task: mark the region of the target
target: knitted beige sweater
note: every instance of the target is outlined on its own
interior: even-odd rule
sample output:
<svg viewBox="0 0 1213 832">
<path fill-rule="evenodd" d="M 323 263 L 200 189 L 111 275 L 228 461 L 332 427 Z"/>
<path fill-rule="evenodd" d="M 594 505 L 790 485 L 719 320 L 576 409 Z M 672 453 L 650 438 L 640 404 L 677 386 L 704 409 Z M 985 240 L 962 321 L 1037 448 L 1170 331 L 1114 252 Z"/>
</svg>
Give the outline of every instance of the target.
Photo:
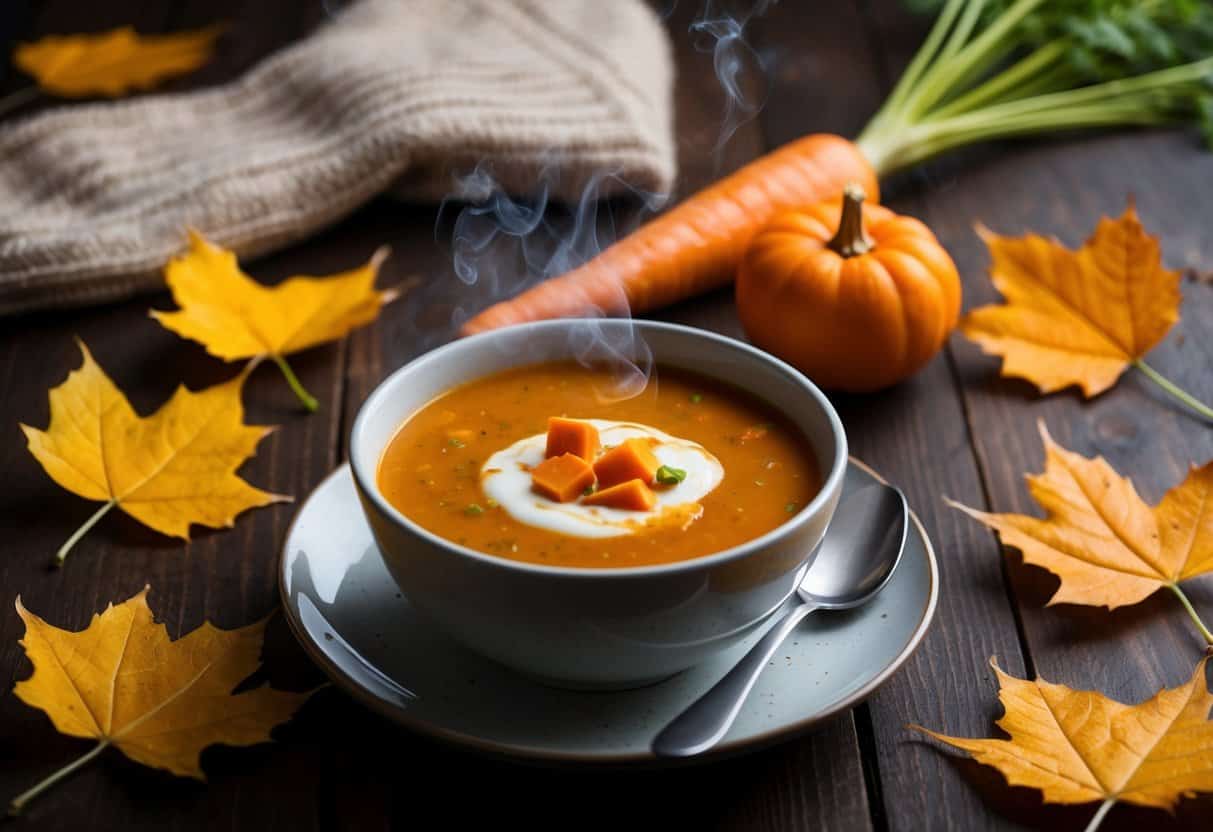
<svg viewBox="0 0 1213 832">
<path fill-rule="evenodd" d="M 105 301 L 159 287 L 163 264 L 183 246 L 187 226 L 246 257 L 272 251 L 339 219 L 389 186 L 406 198 L 434 200 L 453 193 L 458 176 L 485 162 L 501 186 L 518 194 L 531 191 L 542 166 L 559 165 L 558 197 L 576 198 L 591 171 L 608 169 L 635 188 L 667 192 L 673 176 L 671 61 L 662 26 L 642 0 L 362 0 L 306 39 L 266 59 L 235 82 L 193 93 L 141 97 L 126 102 L 63 106 L 0 131 L 0 314 Z"/>
</svg>

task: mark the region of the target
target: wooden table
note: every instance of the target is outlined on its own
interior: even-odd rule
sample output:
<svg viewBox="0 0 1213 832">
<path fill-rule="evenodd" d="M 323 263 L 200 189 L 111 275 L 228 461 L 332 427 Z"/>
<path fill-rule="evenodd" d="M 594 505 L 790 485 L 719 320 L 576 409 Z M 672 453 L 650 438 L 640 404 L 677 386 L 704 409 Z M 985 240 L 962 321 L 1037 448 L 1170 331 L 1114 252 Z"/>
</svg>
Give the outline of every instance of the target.
<svg viewBox="0 0 1213 832">
<path fill-rule="evenodd" d="M 110 752 L 36 804 L 18 827 L 76 830 L 132 828 L 268 830 L 430 828 L 435 817 L 451 828 L 518 817 L 540 827 L 796 829 L 800 830 L 1082 828 L 1091 808 L 1043 808 L 1029 790 L 1007 788 L 999 775 L 930 747 L 904 727 L 912 722 L 971 737 L 990 734 L 999 711 L 989 657 L 1014 674 L 1033 674 L 1134 702 L 1189 678 L 1202 647 L 1183 613 L 1169 595 L 1115 613 L 1080 607 L 1043 608 L 1057 580 L 1002 554 L 995 537 L 941 502 L 945 494 L 991 510 L 1034 511 L 1020 476 L 1042 467 L 1039 419 L 1070 449 L 1104 456 L 1152 501 L 1213 453 L 1213 432 L 1131 372 L 1114 390 L 1088 403 L 1071 390 L 1042 399 L 1025 383 L 998 379 L 995 362 L 958 336 L 917 378 L 877 396 L 835 396 L 856 454 L 903 487 L 936 544 L 944 579 L 934 628 L 905 668 L 866 703 L 810 735 L 738 760 L 669 772 L 547 770 L 490 762 L 432 744 L 380 720 L 334 689 L 322 691 L 270 746 L 205 752 L 208 786 L 143 769 Z M 277 607 L 276 556 L 294 509 L 286 504 L 248 513 L 230 531 L 199 531 L 189 545 L 153 534 L 126 517 L 112 514 L 77 547 L 63 572 L 47 571 L 49 556 L 94 507 L 54 486 L 28 453 L 14 423 L 47 424 L 47 391 L 80 362 L 72 335 L 80 335 L 142 413 L 158 406 L 182 379 L 197 389 L 236 372 L 147 320 L 147 309 L 171 304 L 163 294 L 102 308 L 0 322 L 0 389 L 6 438 L 0 444 L 0 683 L 0 797 L 6 799 L 84 751 L 85 743 L 58 735 L 44 717 L 6 692 L 28 673 L 14 597 L 59 627 L 82 629 L 93 614 L 151 584 L 150 604 L 174 637 L 210 620 L 225 628 L 249 624 Z M 1213 265 L 1213 159 L 1183 132 L 1149 132 L 1016 144 L 974 151 L 889 184 L 888 204 L 926 220 L 954 255 L 964 278 L 967 308 L 994 300 L 984 248 L 971 229 L 978 219 L 1006 234 L 1038 228 L 1079 244 L 1102 214 L 1117 214 L 1132 193 L 1150 230 L 1160 233 L 1172 267 Z M 476 306 L 453 277 L 446 225 L 435 231 L 435 208 L 379 200 L 317 237 L 252 265 L 261 280 L 351 268 L 383 242 L 394 247 L 383 282 L 421 274 L 422 286 L 344 342 L 302 353 L 293 364 L 322 407 L 305 416 L 272 366 L 257 371 L 246 392 L 250 421 L 281 425 L 243 470 L 253 484 L 302 497 L 343 458 L 347 427 L 360 402 L 387 372 L 451 337 L 454 305 Z M 878 105 L 925 30 L 892 0 L 784 1 L 751 26 L 755 46 L 772 64 L 768 105 L 713 159 L 724 101 L 707 55 L 686 34 L 699 2 L 684 0 L 668 20 L 678 60 L 677 125 L 682 195 L 791 138 L 818 130 L 854 135 Z M 50 0 L 15 8 L 20 38 L 133 23 L 142 31 L 168 31 L 226 19 L 231 29 L 215 62 L 175 89 L 224 81 L 324 19 L 321 0 L 200 0 L 92 3 Z M 1150 359 L 1157 368 L 1206 401 L 1213 399 L 1213 287 L 1185 281 L 1183 321 Z M 271 625 L 264 674 L 277 685 L 302 688 L 322 681 L 278 619 Z M 1208 829 L 1212 803 L 1186 802 L 1176 818 L 1117 807 L 1103 828 Z M 724 292 L 665 311 L 661 317 L 741 335 L 729 296 Z M 1213 580 L 1192 582 L 1194 604 L 1213 617 Z M 5 91 L 23 83 L 10 71 Z"/>
</svg>

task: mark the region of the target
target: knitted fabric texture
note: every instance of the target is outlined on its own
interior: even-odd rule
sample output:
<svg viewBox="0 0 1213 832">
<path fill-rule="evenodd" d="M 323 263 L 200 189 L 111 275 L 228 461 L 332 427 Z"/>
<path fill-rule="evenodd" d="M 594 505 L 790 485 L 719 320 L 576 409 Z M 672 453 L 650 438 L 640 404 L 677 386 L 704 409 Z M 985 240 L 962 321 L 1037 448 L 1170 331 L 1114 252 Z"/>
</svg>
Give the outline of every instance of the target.
<svg viewBox="0 0 1213 832">
<path fill-rule="evenodd" d="M 246 257 L 272 251 L 336 221 L 385 189 L 412 200 L 486 196 L 456 193 L 457 180 L 480 165 L 507 191 L 526 194 L 554 167 L 560 175 L 549 181 L 557 198 L 576 199 L 592 174 L 609 171 L 604 196 L 618 183 L 650 192 L 668 192 L 674 175 L 671 101 L 672 65 L 662 25 L 642 0 L 362 0 L 302 41 L 267 58 L 233 83 L 194 92 L 54 109 L 0 131 L 0 314 L 109 301 L 163 286 L 162 267 L 184 247 L 187 226 Z"/>
</svg>

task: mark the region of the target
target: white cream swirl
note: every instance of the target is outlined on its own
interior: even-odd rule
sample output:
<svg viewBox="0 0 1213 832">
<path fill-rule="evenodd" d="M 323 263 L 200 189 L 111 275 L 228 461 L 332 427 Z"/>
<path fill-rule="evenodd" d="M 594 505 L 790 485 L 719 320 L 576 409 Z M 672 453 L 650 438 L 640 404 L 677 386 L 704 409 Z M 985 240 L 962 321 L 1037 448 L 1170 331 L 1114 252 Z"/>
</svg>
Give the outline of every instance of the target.
<svg viewBox="0 0 1213 832">
<path fill-rule="evenodd" d="M 672 436 L 658 429 L 638 423 L 590 419 L 584 420 L 597 427 L 603 446 L 615 446 L 630 438 L 645 437 L 653 441 L 653 454 L 662 465 L 684 470 L 687 477 L 675 486 L 655 488 L 657 503 L 651 511 L 632 511 L 584 505 L 579 502 L 557 503 L 531 491 L 531 469 L 544 461 L 546 434 L 539 434 L 522 439 L 489 457 L 481 469 L 481 483 L 484 493 L 518 522 L 574 537 L 597 538 L 621 536 L 671 524 L 688 525 L 702 514 L 700 500 L 718 486 L 725 473 L 718 459 L 698 443 Z"/>
</svg>

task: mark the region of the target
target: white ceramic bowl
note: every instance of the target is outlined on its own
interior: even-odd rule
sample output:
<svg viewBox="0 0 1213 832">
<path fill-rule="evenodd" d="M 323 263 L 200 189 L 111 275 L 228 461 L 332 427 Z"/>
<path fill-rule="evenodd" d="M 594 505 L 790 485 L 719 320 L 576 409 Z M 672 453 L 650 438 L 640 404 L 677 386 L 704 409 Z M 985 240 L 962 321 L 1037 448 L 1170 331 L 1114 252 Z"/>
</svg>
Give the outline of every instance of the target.
<svg viewBox="0 0 1213 832">
<path fill-rule="evenodd" d="M 820 390 L 794 368 L 741 342 L 697 329 L 656 322 L 616 320 L 559 320 L 516 326 L 458 340 L 422 356 L 389 376 L 362 405 L 351 433 L 350 461 L 361 502 L 391 575 L 409 600 L 465 646 L 525 673 L 562 686 L 616 688 L 642 685 L 672 675 L 737 642 L 770 616 L 794 590 L 827 526 L 841 492 L 847 460 L 846 438 L 839 417 Z M 403 421 L 440 394 L 457 385 L 516 366 L 583 355 L 588 331 L 618 352 L 650 352 L 656 364 L 688 369 L 748 390 L 788 416 L 806 436 L 825 479 L 819 495 L 780 527 L 748 543 L 711 555 L 672 564 L 612 569 L 557 567 L 511 561 L 463 547 L 427 531 L 390 505 L 378 491 L 376 473 L 382 452 Z"/>
</svg>

